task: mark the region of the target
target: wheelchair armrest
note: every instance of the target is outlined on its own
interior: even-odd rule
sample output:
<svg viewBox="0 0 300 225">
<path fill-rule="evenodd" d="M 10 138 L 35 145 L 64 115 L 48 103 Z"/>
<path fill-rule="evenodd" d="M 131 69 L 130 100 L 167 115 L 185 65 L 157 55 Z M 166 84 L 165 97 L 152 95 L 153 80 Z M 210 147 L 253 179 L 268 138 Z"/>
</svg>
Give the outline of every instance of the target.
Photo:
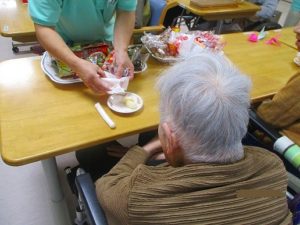
<svg viewBox="0 0 300 225">
<path fill-rule="evenodd" d="M 90 175 L 88 173 L 84 173 L 84 174 L 77 175 L 75 179 L 75 183 L 78 191 L 79 198 L 82 202 L 84 206 L 84 208 L 89 224 L 94 225 L 107 225 L 107 223 L 106 218 L 104 212 L 99 203 L 97 199 L 94 183 L 93 182 Z"/>
<path fill-rule="evenodd" d="M 287 170 L 299 178 L 300 178 L 300 161 L 298 160 L 300 156 L 300 147 L 292 140 L 288 137 L 284 135 L 282 135 L 276 130 L 272 127 L 263 121 L 256 113 L 256 112 L 251 109 L 250 110 L 249 115 L 250 117 L 248 133 L 250 133 L 256 130 L 256 129 L 261 131 L 267 135 L 271 140 L 271 144 L 272 144 L 271 148 L 269 147 L 264 147 L 274 152 L 283 160 Z"/>
<path fill-rule="evenodd" d="M 282 136 L 279 132 L 262 120 L 253 109 L 250 109 L 249 115 L 250 119 L 249 123 L 256 128 L 261 130 L 269 136 L 272 140 L 273 141 L 275 141 Z"/>
</svg>

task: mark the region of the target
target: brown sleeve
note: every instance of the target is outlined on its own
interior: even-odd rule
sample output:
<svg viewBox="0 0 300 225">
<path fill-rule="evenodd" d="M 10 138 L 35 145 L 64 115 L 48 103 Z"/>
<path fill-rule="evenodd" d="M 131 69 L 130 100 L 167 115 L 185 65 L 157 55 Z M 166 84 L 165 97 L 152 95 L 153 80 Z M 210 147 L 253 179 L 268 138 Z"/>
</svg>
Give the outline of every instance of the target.
<svg viewBox="0 0 300 225">
<path fill-rule="evenodd" d="M 263 120 L 277 128 L 283 128 L 288 126 L 292 124 L 296 121 L 300 119 L 300 73 L 298 73 L 293 76 L 283 88 L 274 96 L 272 100 L 264 101 L 258 108 L 257 113 Z"/>
<path fill-rule="evenodd" d="M 139 146 L 133 146 L 127 153 L 108 173 L 96 181 L 96 189 L 97 197 L 103 209 L 108 220 L 109 224 L 127 224 L 128 220 L 127 206 L 128 204 L 128 196 L 138 171 L 135 170 L 139 164 L 144 164 L 148 158 L 148 154 Z"/>
</svg>

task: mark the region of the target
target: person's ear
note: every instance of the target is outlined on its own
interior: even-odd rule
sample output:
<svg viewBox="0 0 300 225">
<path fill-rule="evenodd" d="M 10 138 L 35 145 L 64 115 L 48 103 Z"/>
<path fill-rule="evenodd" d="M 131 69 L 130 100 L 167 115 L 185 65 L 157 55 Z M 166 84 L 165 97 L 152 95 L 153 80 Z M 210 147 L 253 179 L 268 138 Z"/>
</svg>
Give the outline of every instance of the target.
<svg viewBox="0 0 300 225">
<path fill-rule="evenodd" d="M 165 154 L 168 156 L 166 156 L 169 160 L 170 161 L 169 163 L 174 165 L 174 166 L 178 164 L 178 162 L 182 160 L 181 154 L 181 150 L 179 144 L 178 146 L 178 141 L 176 136 L 174 132 L 172 130 L 168 123 L 166 123 L 166 122 L 162 124 L 162 128 L 165 136 Z"/>
<path fill-rule="evenodd" d="M 172 151 L 172 139 L 171 141 L 173 134 L 172 136 L 172 131 L 168 123 L 164 122 L 161 127 L 162 127 L 163 132 L 165 137 L 165 149 L 167 154 L 169 155 Z"/>
</svg>

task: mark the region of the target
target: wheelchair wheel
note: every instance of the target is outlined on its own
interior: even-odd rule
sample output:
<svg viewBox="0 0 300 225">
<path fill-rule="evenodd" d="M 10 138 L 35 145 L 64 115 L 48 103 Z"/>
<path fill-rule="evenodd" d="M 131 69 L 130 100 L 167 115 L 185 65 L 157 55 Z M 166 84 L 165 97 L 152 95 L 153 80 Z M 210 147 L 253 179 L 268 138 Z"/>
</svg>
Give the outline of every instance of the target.
<svg viewBox="0 0 300 225">
<path fill-rule="evenodd" d="M 15 53 L 19 53 L 19 48 L 15 46 L 12 48 L 13 53 L 14 52 Z"/>
</svg>

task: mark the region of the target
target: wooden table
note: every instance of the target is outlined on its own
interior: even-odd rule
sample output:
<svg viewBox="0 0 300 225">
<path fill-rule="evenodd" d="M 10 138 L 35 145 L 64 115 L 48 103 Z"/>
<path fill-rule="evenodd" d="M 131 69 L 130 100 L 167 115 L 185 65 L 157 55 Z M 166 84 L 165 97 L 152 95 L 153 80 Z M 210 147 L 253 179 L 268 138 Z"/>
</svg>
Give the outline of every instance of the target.
<svg viewBox="0 0 300 225">
<path fill-rule="evenodd" d="M 17 166 L 41 160 L 49 185 L 52 186 L 50 196 L 56 207 L 60 201 L 61 206 L 54 208 L 55 218 L 69 225 L 67 213 L 61 213 L 67 210 L 60 210 L 64 208 L 63 193 L 59 183 L 56 167 L 55 156 L 98 144 L 136 133 L 153 129 L 157 127 L 159 121 L 157 92 L 153 88 L 156 78 L 166 66 L 159 65 L 156 61 L 150 60 L 148 64 L 148 70 L 142 74 L 136 75 L 134 82 L 130 83 L 128 91 L 139 94 L 144 99 L 144 108 L 138 112 L 128 115 L 113 113 L 106 105 L 107 96 L 100 97 L 93 94 L 81 83 L 66 85 L 59 85 L 54 83 L 45 76 L 41 69 L 40 62 L 40 57 L 25 58 L 5 61 L 0 64 L 0 113 L 1 155 L 6 164 Z M 99 115 L 94 106 L 95 102 L 100 102 L 108 114 L 116 123 L 116 129 L 110 129 Z"/>
<path fill-rule="evenodd" d="M 275 94 L 279 89 L 283 87 L 290 77 L 300 70 L 299 68 L 293 61 L 297 51 L 295 49 L 283 44 L 279 46 L 268 45 L 264 42 L 269 39 L 273 34 L 269 32 L 267 36 L 264 40 L 254 43 L 247 41 L 248 33 L 236 33 L 223 35 L 226 44 L 224 51 L 227 57 L 244 72 L 252 78 L 253 86 L 251 94 L 252 102 L 254 103 L 259 102 Z"/>
<path fill-rule="evenodd" d="M 13 50 L 16 54 L 19 50 L 18 47 L 20 46 L 36 44 L 36 39 L 34 26 L 28 13 L 27 9 L 27 5 L 20 0 L 0 0 L 0 34 L 4 37 L 8 37 L 12 38 L 13 42 Z M 22 43 L 14 43 L 14 41 L 20 42 Z"/>
<path fill-rule="evenodd" d="M 33 162 L 98 144 L 136 133 L 152 129 L 156 127 L 158 123 L 158 110 L 157 106 L 158 100 L 157 92 L 153 88 L 156 78 L 166 66 L 160 65 L 155 60 L 150 60 L 147 70 L 141 74 L 136 75 L 134 81 L 130 83 L 128 91 L 139 94 L 144 99 L 144 106 L 142 110 L 136 113 L 127 115 L 123 115 L 112 112 L 106 105 L 107 96 L 100 97 L 91 93 L 82 83 L 69 85 L 55 84 L 45 76 L 40 67 L 40 58 L 33 57 L 6 61 L 0 64 L 0 103 L 1 133 L 2 157 L 7 164 L 17 166 Z M 100 102 L 103 106 L 109 115 L 116 123 L 117 129 L 110 129 L 98 114 L 94 106 L 95 102 Z"/>
<path fill-rule="evenodd" d="M 286 28 L 270 31 L 269 32 L 273 35 L 278 35 L 280 42 L 292 48 L 297 49 L 295 44 L 296 42 L 296 35 L 293 30 L 295 28 L 293 27 L 288 27 Z"/>
<path fill-rule="evenodd" d="M 260 8 L 260 7 L 252 3 L 245 1 L 240 3 L 236 6 L 229 6 L 207 7 L 200 7 L 191 3 L 190 0 L 177 0 L 178 4 L 182 7 L 196 15 L 203 17 L 206 20 L 220 20 L 238 18 L 250 17 L 254 15 Z"/>
<path fill-rule="evenodd" d="M 218 21 L 216 32 L 220 33 L 223 22 L 223 20 L 227 19 L 248 18 L 253 16 L 257 13 L 256 12 L 260 10 L 260 7 L 252 3 L 245 1 L 244 1 L 240 3 L 236 6 L 232 6 L 206 7 L 200 7 L 196 5 L 190 3 L 190 0 L 176 0 L 180 6 L 186 10 L 191 12 L 196 15 L 208 21 Z"/>
<path fill-rule="evenodd" d="M 49 188 L 51 201 L 56 207 L 53 207 L 56 219 L 66 224 L 71 224 L 67 213 L 62 190 L 59 182 L 56 165 L 55 156 L 74 151 L 133 134 L 138 133 L 156 128 L 159 122 L 158 101 L 157 91 L 153 87 L 156 79 L 167 66 L 163 65 L 152 59 L 148 62 L 148 70 L 136 76 L 129 86 L 129 91 L 139 94 L 144 99 L 144 106 L 141 111 L 128 115 L 123 115 L 112 112 L 106 106 L 107 96 L 95 96 L 81 83 L 66 85 L 55 84 L 46 77 L 40 68 L 40 57 L 31 57 L 0 62 L 0 145 L 1 155 L 6 164 L 17 166 L 41 160 Z M 242 70 L 253 79 L 253 88 L 251 95 L 253 101 L 260 101 L 267 96 L 271 95 L 284 85 L 287 81 L 298 69 L 291 60 L 297 51 L 285 45 L 279 47 L 266 45 L 262 42 L 258 43 L 248 43 L 245 34 L 224 35 L 227 44 L 224 50 L 226 55 Z M 100 102 L 109 115 L 116 122 L 116 129 L 110 129 L 98 114 L 94 106 L 95 102 Z"/>
<path fill-rule="evenodd" d="M 10 37 L 16 40 L 21 40 L 19 39 L 26 38 L 35 37 L 35 30 L 32 22 L 27 10 L 27 4 L 23 4 L 21 0 L 0 0 L 0 21 L 1 35 L 5 37 Z"/>
<path fill-rule="evenodd" d="M 136 133 L 151 129 L 157 126 L 158 120 L 157 104 L 158 100 L 153 86 L 156 78 L 167 65 L 161 64 L 153 60 L 149 60 L 149 69 L 142 74 L 138 74 L 129 86 L 129 91 L 139 94 L 144 100 L 145 105 L 142 111 L 131 115 L 122 115 L 111 112 L 106 106 L 106 96 L 101 97 L 94 95 L 82 84 L 61 85 L 55 84 L 48 79 L 41 70 L 39 57 L 10 60 L 0 63 L 0 105 L 2 157 L 7 164 L 18 166 L 66 153 Z M 226 45 L 224 49 L 226 56 L 253 80 L 253 88 L 251 94 L 252 101 L 257 102 L 270 96 L 282 87 L 292 75 L 298 71 L 299 67 L 294 64 L 293 60 L 296 50 L 285 45 L 277 46 L 267 45 L 262 41 L 258 43 L 247 42 L 247 35 L 242 33 L 223 35 Z M 117 129 L 112 130 L 104 123 L 95 110 L 94 105 L 97 101 L 101 102 L 113 120 L 117 121 Z"/>
<path fill-rule="evenodd" d="M 299 67 L 292 62 L 297 52 L 296 48 L 294 44 L 295 40 L 295 35 L 292 28 L 285 28 L 280 30 L 268 31 L 265 40 L 257 43 L 253 43 L 246 41 L 248 33 L 242 33 L 228 34 L 223 36 L 225 41 L 227 42 L 226 46 L 224 50 L 226 55 L 234 63 L 243 71 L 251 77 L 253 84 L 253 88 L 251 93 L 252 103 L 258 103 L 273 96 L 278 90 L 282 88 L 291 76 L 299 71 Z M 280 34 L 279 40 L 282 42 L 281 47 L 266 45 L 264 41 L 273 36 Z M 287 136 L 300 146 L 300 134 L 289 131 L 284 131 L 281 133 Z"/>
</svg>

